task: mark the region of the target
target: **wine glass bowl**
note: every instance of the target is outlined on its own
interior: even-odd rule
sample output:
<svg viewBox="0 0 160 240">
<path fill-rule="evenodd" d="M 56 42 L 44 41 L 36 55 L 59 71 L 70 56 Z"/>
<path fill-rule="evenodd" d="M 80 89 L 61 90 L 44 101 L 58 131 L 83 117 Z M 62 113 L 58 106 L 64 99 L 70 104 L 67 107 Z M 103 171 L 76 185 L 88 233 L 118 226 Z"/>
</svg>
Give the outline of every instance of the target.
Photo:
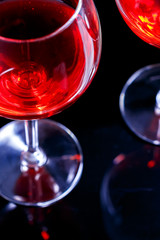
<svg viewBox="0 0 160 240">
<path fill-rule="evenodd" d="M 74 101 L 83 93 L 90 83 L 97 68 L 100 56 L 100 35 L 98 21 L 96 17 L 96 9 L 92 7 L 93 12 L 89 14 L 84 11 L 83 6 L 88 4 L 93 1 L 85 1 L 82 6 L 82 0 L 76 1 L 76 9 L 72 1 L 68 5 L 59 1 L 27 1 L 16 1 L 9 2 L 5 1 L 1 3 L 0 15 L 3 22 L 7 22 L 5 26 L 1 27 L 1 31 L 0 44 L 1 48 L 0 59 L 1 81 L 1 116 L 8 117 L 14 119 L 37 119 L 47 117 L 59 112 Z M 6 15 L 8 20 L 4 19 Z"/>
<path fill-rule="evenodd" d="M 155 46 L 159 48 L 160 46 L 160 27 L 159 29 L 160 21 L 159 17 L 160 13 L 160 5 L 159 1 L 151 0 L 127 0 L 129 1 L 121 0 L 116 0 L 117 5 L 120 12 L 125 21 L 134 33 L 138 36 L 143 40 L 150 44 Z"/>
<path fill-rule="evenodd" d="M 84 92 L 90 84 L 97 70 L 100 58 L 101 50 L 101 29 L 98 14 L 94 4 L 92 0 L 46 0 L 5 0 L 0 3 L 0 116 L 15 120 L 3 127 L 0 131 L 0 147 L 2 156 L 1 160 L 0 181 L 0 194 L 8 200 L 20 204 L 30 206 L 40 206 L 45 207 L 57 201 L 68 194 L 75 186 L 79 182 L 83 167 L 83 154 L 79 143 L 77 139 L 71 131 L 62 125 L 49 120 L 40 120 L 58 113 L 76 101 Z"/>
</svg>

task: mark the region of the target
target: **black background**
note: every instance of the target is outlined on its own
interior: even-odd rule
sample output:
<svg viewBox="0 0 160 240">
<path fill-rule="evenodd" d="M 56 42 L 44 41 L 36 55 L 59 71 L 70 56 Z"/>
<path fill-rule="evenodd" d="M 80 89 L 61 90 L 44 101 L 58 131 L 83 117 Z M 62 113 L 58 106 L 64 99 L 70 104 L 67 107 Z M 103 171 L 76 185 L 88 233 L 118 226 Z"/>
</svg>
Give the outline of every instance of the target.
<svg viewBox="0 0 160 240">
<path fill-rule="evenodd" d="M 50 235 L 50 239 L 81 239 L 85 240 L 94 239 L 110 239 L 104 228 L 101 205 L 100 193 L 102 181 L 105 174 L 112 165 L 113 158 L 122 153 L 127 154 L 135 150 L 145 144 L 134 135 L 126 126 L 121 116 L 119 109 L 119 95 L 123 86 L 129 77 L 137 70 L 142 67 L 159 62 L 160 56 L 159 49 L 149 45 L 137 37 L 128 27 L 123 20 L 117 8 L 114 0 L 107 1 L 95 0 L 95 4 L 99 13 L 102 29 L 102 34 L 103 40 L 101 61 L 96 75 L 90 86 L 77 102 L 61 113 L 51 118 L 67 126 L 78 138 L 82 147 L 84 156 L 84 168 L 82 177 L 77 187 L 63 200 L 48 209 L 42 210 L 36 209 L 32 210 L 18 207 L 14 210 L 8 213 L 3 208 L 8 203 L 1 198 L 0 229 L 0 234 L 5 234 L 3 239 L 43 239 L 40 233 L 42 228 L 46 229 Z M 35 219 L 33 219 L 33 224 L 28 224 L 26 215 L 31 211 L 35 212 Z M 39 219 L 42 214 L 44 218 L 43 225 L 39 224 Z M 1 126 L 8 121 L 1 118 Z"/>
</svg>

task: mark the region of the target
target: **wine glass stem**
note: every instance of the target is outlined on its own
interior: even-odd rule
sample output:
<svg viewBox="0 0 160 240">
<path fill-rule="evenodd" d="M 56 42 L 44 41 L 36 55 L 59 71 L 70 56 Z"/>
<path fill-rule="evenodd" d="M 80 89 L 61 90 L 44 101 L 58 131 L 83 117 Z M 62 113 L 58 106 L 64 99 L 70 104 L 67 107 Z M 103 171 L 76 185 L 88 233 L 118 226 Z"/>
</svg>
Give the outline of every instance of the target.
<svg viewBox="0 0 160 240">
<path fill-rule="evenodd" d="M 21 169 L 22 171 L 28 169 L 28 168 L 32 168 L 39 167 L 45 164 L 47 160 L 47 158 L 45 154 L 41 148 L 39 147 L 38 132 L 38 120 L 27 120 L 24 122 L 25 128 L 25 134 L 27 149 L 21 153 Z"/>
<path fill-rule="evenodd" d="M 25 126 L 25 132 L 26 142 L 28 149 L 28 151 L 32 153 L 36 151 L 37 150 L 39 145 L 38 134 L 38 120 L 27 120 L 24 122 Z"/>
</svg>

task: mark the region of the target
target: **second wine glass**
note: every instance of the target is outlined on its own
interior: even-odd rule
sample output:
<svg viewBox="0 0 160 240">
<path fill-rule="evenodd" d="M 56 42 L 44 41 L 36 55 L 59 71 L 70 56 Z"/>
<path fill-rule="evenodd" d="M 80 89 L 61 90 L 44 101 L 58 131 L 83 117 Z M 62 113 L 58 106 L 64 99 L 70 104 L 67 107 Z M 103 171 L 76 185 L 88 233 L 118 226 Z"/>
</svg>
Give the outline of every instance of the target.
<svg viewBox="0 0 160 240">
<path fill-rule="evenodd" d="M 131 76 L 125 85 L 121 93 L 120 98 L 120 107 L 122 115 L 125 121 L 129 127 L 133 132 L 141 138 L 151 143 L 158 145 L 160 144 L 160 64 L 153 64 L 140 69 Z M 146 42 L 160 49 L 160 5 L 159 1 L 153 0 L 116 0 L 117 5 L 120 12 L 125 21 L 134 33 Z"/>
</svg>

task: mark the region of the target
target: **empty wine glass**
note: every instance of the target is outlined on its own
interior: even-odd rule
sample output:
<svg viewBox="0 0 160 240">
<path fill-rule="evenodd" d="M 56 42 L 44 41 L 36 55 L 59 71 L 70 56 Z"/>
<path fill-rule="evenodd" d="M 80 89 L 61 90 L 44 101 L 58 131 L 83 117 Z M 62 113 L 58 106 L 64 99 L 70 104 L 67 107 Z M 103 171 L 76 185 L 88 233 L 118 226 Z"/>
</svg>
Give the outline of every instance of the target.
<svg viewBox="0 0 160 240">
<path fill-rule="evenodd" d="M 100 24 L 96 8 L 92 0 L 4 0 L 0 2 L 0 115 L 6 118 L 17 120 L 11 122 L 0 129 L 0 195 L 8 200 L 18 204 L 30 206 L 47 206 L 66 196 L 75 186 L 80 178 L 83 166 L 83 160 L 82 151 L 79 142 L 71 131 L 64 126 L 51 120 L 45 120 L 43 119 L 60 112 L 78 99 L 88 87 L 95 74 L 99 64 L 101 49 L 101 31 Z"/>
</svg>

